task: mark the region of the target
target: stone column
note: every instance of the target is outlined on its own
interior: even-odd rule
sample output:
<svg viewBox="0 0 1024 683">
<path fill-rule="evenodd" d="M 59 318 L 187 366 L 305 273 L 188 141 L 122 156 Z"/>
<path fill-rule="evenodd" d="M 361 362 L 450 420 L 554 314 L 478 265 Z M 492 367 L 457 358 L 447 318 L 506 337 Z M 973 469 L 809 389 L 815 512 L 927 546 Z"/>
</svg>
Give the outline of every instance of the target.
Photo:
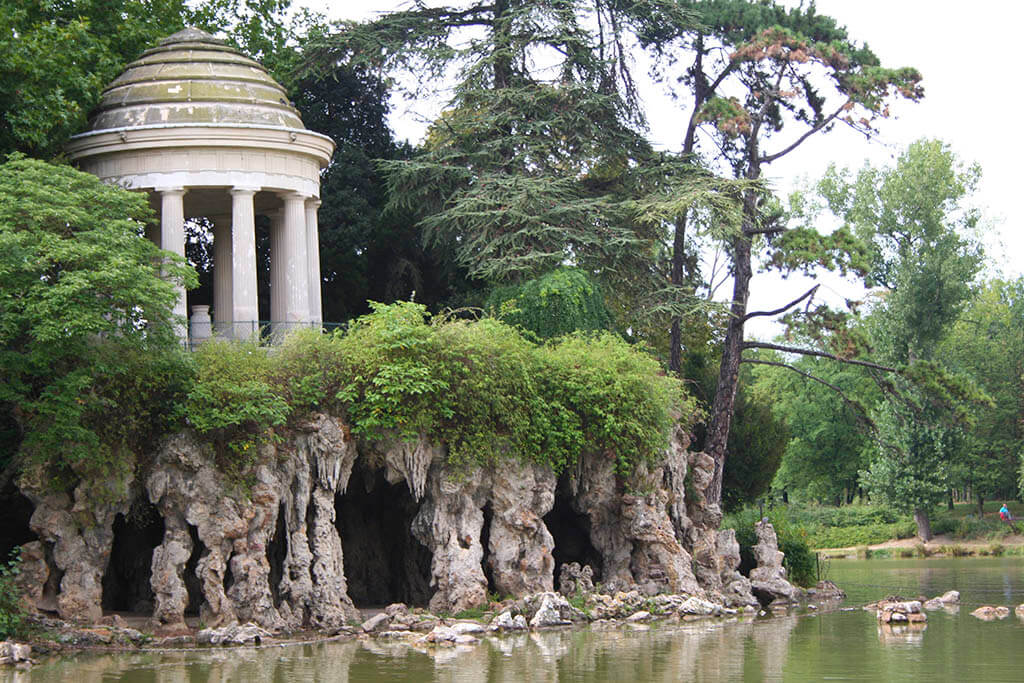
<svg viewBox="0 0 1024 683">
<path fill-rule="evenodd" d="M 232 290 L 233 286 L 232 227 L 231 222 L 227 216 L 215 216 L 209 218 L 213 224 L 214 241 L 213 246 L 214 267 L 213 278 L 213 321 L 214 332 L 220 336 L 231 336 L 233 331 L 231 325 L 233 319 Z"/>
<path fill-rule="evenodd" d="M 284 233 L 285 291 L 286 295 L 285 320 L 289 328 L 299 327 L 298 323 L 308 323 L 310 319 L 309 264 L 307 253 L 307 233 L 305 203 L 308 197 L 298 193 L 290 193 L 284 196 Z"/>
<path fill-rule="evenodd" d="M 286 331 L 287 280 L 286 275 L 286 253 L 284 219 L 284 211 L 282 209 L 268 214 L 270 225 L 269 255 L 270 261 L 270 319 L 272 323 L 272 331 L 275 336 L 282 334 Z"/>
<path fill-rule="evenodd" d="M 231 288 L 232 320 L 234 324 L 234 337 L 246 339 L 258 331 L 258 312 L 255 225 L 254 197 L 257 188 L 237 187 L 232 189 L 231 260 L 232 265 Z"/>
<path fill-rule="evenodd" d="M 321 202 L 318 198 L 310 198 L 305 203 L 306 247 L 308 264 L 309 284 L 309 297 L 308 302 L 310 320 L 315 323 L 323 322 L 322 311 L 322 304 L 318 225 L 318 212 Z"/>
<path fill-rule="evenodd" d="M 160 247 L 165 250 L 184 257 L 185 249 L 184 208 L 183 198 L 186 190 L 180 187 L 156 188 L 161 198 Z M 175 304 L 173 313 L 181 319 L 175 326 L 179 338 L 187 341 L 187 320 L 186 293 L 183 286 L 178 286 L 178 299 Z"/>
</svg>

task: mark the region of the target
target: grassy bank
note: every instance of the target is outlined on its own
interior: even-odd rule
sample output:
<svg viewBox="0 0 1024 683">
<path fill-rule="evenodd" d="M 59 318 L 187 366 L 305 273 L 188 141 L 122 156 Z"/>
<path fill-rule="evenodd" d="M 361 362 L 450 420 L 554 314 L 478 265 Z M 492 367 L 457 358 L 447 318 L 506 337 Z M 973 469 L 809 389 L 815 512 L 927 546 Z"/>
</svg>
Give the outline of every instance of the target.
<svg viewBox="0 0 1024 683">
<path fill-rule="evenodd" d="M 851 505 L 842 507 L 778 505 L 763 510 L 777 528 L 785 529 L 788 535 L 801 537 L 810 548 L 819 550 L 856 548 L 860 555 L 870 554 L 908 557 L 935 552 L 935 546 L 916 549 L 916 526 L 911 516 L 898 513 L 890 508 L 879 505 Z M 947 555 L 970 554 L 1009 554 L 1018 552 L 1016 533 L 1024 531 L 1024 521 L 1016 522 L 1017 532 L 998 518 L 1001 501 L 985 503 L 984 515 L 979 517 L 976 504 L 956 504 L 953 510 L 936 510 L 932 516 L 932 531 L 947 548 L 941 553 Z M 739 522 L 758 518 L 760 510 L 749 510 L 729 516 Z M 870 547 L 901 542 L 900 547 L 870 549 Z M 966 544 L 958 551 L 955 544 Z M 1019 552 L 1024 555 L 1024 546 Z"/>
</svg>

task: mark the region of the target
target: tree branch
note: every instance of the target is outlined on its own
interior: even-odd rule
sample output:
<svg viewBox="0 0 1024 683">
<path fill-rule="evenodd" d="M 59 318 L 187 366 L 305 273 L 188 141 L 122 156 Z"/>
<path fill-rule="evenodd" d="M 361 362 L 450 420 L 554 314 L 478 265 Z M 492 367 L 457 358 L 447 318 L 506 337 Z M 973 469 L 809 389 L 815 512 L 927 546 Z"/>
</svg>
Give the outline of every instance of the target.
<svg viewBox="0 0 1024 683">
<path fill-rule="evenodd" d="M 891 373 L 899 372 L 896 368 L 885 366 L 871 362 L 845 358 L 824 352 L 810 349 L 805 349 L 763 342 L 744 342 L 741 350 L 754 349 L 761 349 L 774 350 L 786 353 L 791 353 L 825 358 L 848 364 L 860 366 Z"/>
<path fill-rule="evenodd" d="M 801 296 L 785 305 L 777 309 L 770 311 L 753 311 L 744 316 L 744 323 L 752 317 L 761 316 L 772 316 L 780 314 L 793 307 L 814 294 L 821 284 L 816 284 Z"/>
<path fill-rule="evenodd" d="M 847 405 L 852 408 L 859 423 L 874 431 L 874 424 L 868 416 L 863 406 L 848 397 L 841 388 L 811 374 L 801 370 L 791 365 L 775 361 L 762 360 L 758 359 L 741 359 L 741 363 L 758 364 L 784 368 L 790 370 L 803 377 L 819 383 L 827 387 L 837 393 Z"/>
<path fill-rule="evenodd" d="M 770 155 L 765 155 L 760 158 L 760 163 L 769 163 L 787 154 L 804 142 L 808 138 L 830 124 L 844 109 L 848 103 L 853 100 L 848 100 L 820 123 L 806 132 L 791 144 L 778 152 Z"/>
</svg>

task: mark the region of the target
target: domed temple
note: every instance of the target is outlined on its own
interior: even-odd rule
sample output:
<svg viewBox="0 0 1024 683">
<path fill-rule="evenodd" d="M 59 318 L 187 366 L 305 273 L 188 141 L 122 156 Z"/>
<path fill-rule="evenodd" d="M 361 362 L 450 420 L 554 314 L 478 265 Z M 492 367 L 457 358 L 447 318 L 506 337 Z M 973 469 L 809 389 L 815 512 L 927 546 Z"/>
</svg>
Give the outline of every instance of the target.
<svg viewBox="0 0 1024 683">
<path fill-rule="evenodd" d="M 85 132 L 73 137 L 67 148 L 68 156 L 83 170 L 124 187 L 148 192 L 161 221 L 149 237 L 164 249 L 184 256 L 186 219 L 205 217 L 213 226 L 213 294 L 212 329 L 225 336 L 248 337 L 258 329 L 256 215 L 270 218 L 270 319 L 276 331 L 322 322 L 317 212 L 320 170 L 328 164 L 335 145 L 329 137 L 307 130 L 283 89 L 261 65 L 205 32 L 190 27 L 163 40 L 132 63 L 106 88 Z M 192 337 L 197 340 L 210 335 L 211 323 L 205 306 L 193 306 Z M 186 294 L 182 289 L 175 313 L 186 316 Z"/>
</svg>

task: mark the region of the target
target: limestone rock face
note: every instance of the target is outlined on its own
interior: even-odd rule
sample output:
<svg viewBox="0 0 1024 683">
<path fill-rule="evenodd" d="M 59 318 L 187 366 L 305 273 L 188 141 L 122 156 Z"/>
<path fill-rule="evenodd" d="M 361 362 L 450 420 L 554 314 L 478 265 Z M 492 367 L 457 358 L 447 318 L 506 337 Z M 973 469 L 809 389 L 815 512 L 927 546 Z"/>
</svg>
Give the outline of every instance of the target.
<svg viewBox="0 0 1024 683">
<path fill-rule="evenodd" d="M 794 602 L 799 600 L 801 593 L 799 589 L 788 582 L 783 564 L 784 555 L 778 549 L 777 535 L 771 523 L 764 519 L 755 524 L 755 532 L 758 543 L 752 548 L 758 566 L 751 571 L 750 578 L 752 591 L 763 604 Z"/>
<path fill-rule="evenodd" d="M 500 594 L 519 595 L 553 590 L 554 570 L 554 539 L 541 518 L 553 508 L 557 480 L 552 470 L 537 464 L 523 464 L 513 460 L 497 463 L 490 476 L 490 495 L 491 517 L 489 532 L 488 562 L 495 587 Z"/>
<path fill-rule="evenodd" d="M 724 604 L 732 607 L 757 606 L 758 602 L 753 594 L 750 580 L 738 571 L 741 562 L 740 549 L 734 529 L 725 529 L 718 532 L 718 552 L 721 562 L 721 592 Z"/>
<path fill-rule="evenodd" d="M 573 562 L 562 564 L 559 579 L 559 593 L 569 596 L 590 594 L 594 591 L 593 576 L 593 569 L 588 565 L 580 566 L 579 563 Z"/>
<path fill-rule="evenodd" d="M 164 517 L 166 530 L 163 543 L 154 551 L 152 583 L 156 599 L 154 618 L 161 625 L 182 624 L 188 599 L 183 578 L 185 563 L 193 550 L 187 529 L 192 527 L 204 550 L 195 570 L 202 588 L 201 619 L 212 629 L 250 620 L 268 630 L 339 626 L 356 612 L 345 590 L 341 542 L 334 528 L 334 495 L 346 482 L 357 451 L 335 420 L 319 415 L 299 433 L 284 453 L 263 453 L 256 474 L 249 496 L 227 495 L 234 488 L 192 435 L 180 434 L 163 445 L 147 483 L 148 496 Z M 283 518 L 286 569 L 276 587 L 271 585 L 267 547 L 274 539 L 281 514 Z M 231 583 L 225 590 L 225 579 L 230 571 Z"/>
<path fill-rule="evenodd" d="M 20 583 L 27 603 L 70 620 L 98 622 L 102 615 L 103 585 L 114 543 L 114 519 L 143 502 L 160 521 L 148 544 L 153 628 L 164 635 L 187 632 L 185 615 L 196 613 L 208 629 L 221 630 L 249 622 L 267 632 L 339 628 L 358 615 L 348 591 L 364 602 L 400 600 L 450 614 L 485 603 L 489 580 L 501 595 L 550 595 L 545 604 L 530 604 L 528 618 L 551 624 L 580 617 L 554 592 L 556 540 L 547 523 L 560 534 L 571 533 L 558 587 L 569 595 L 592 593 L 597 578 L 603 591 L 629 597 L 594 607 L 607 613 L 636 612 L 646 596 L 665 593 L 734 606 L 752 605 L 751 584 L 738 573 L 739 555 L 734 533 L 717 531 L 722 513 L 704 497 L 715 465 L 706 454 L 688 452 L 688 435 L 678 428 L 658 465 L 639 464 L 627 482 L 616 474 L 614 453 L 588 454 L 561 480 L 546 466 L 509 457 L 483 467 L 452 467 L 443 448 L 424 439 L 356 444 L 339 418 L 315 414 L 275 443 L 265 442 L 243 480 L 227 476 L 210 443 L 187 431 L 166 438 L 152 456 L 144 481 L 86 482 L 68 494 L 40 493 L 43 488 L 24 477 L 19 486 L 36 506 L 30 525 L 40 539 L 24 545 Z M 764 547 L 759 582 L 779 595 L 791 595 L 772 532 Z M 418 620 L 407 614 L 391 614 L 387 628 L 422 630 Z M 352 549 L 352 584 L 346 578 L 345 535 Z M 509 617 L 500 628 L 520 628 L 519 620 Z"/>
<path fill-rule="evenodd" d="M 55 610 L 62 619 L 79 622 L 96 622 L 101 618 L 102 580 L 113 543 L 113 525 L 116 515 L 126 513 L 129 506 L 128 493 L 133 482 L 131 478 L 121 481 L 90 480 L 82 483 L 71 493 L 41 493 L 46 490 L 41 484 L 24 476 L 18 485 L 35 506 L 29 525 L 41 540 L 42 548 L 32 545 L 25 557 L 27 561 L 24 570 L 31 578 L 48 577 L 44 586 L 29 587 L 28 594 L 35 597 L 36 606 L 42 609 Z"/>
<path fill-rule="evenodd" d="M 419 511 L 412 524 L 412 534 L 432 552 L 431 573 L 431 586 L 436 589 L 428 605 L 433 612 L 457 612 L 486 602 L 487 584 L 482 565 L 484 552 L 481 542 L 481 534 L 484 523 L 483 509 L 487 491 L 484 473 L 478 469 L 465 473 L 451 473 L 442 461 L 439 449 L 432 462 L 425 495 Z"/>
</svg>

